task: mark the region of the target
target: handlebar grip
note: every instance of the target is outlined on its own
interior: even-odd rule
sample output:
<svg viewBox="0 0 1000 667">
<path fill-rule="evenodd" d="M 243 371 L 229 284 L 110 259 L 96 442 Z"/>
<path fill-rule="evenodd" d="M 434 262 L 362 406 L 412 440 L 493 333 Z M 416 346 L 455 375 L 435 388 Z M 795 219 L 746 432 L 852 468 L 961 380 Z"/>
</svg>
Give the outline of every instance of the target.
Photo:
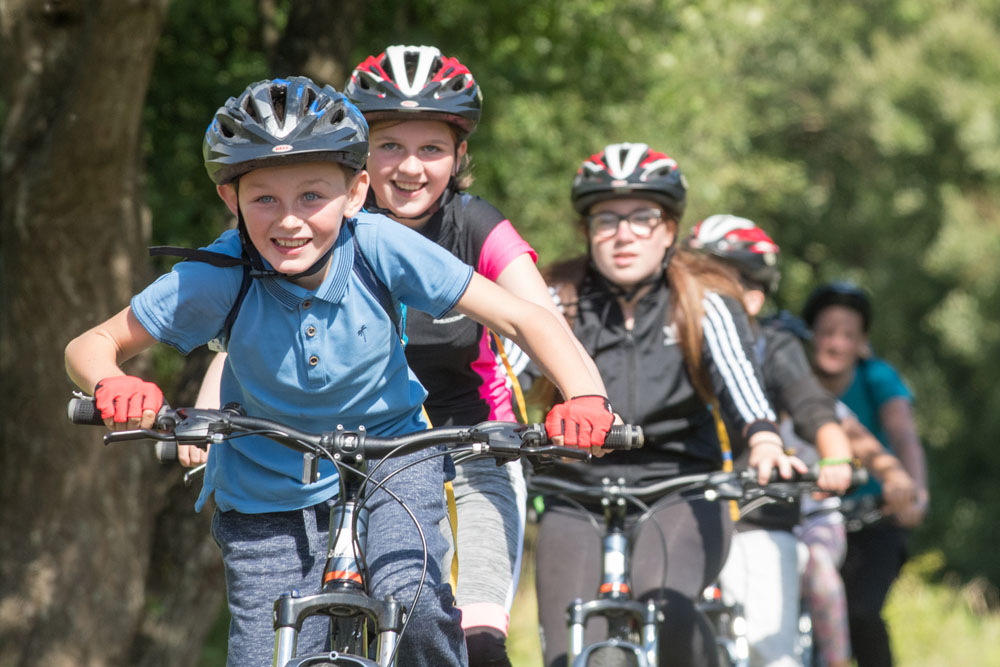
<svg viewBox="0 0 1000 667">
<path fill-rule="evenodd" d="M 640 426 L 628 424 L 616 424 L 610 428 L 603 445 L 604 449 L 619 450 L 628 450 L 640 448 L 644 445 L 644 437 L 642 429 Z"/>
<path fill-rule="evenodd" d="M 821 469 L 818 465 L 812 465 L 806 473 L 799 473 L 793 469 L 791 478 L 787 479 L 781 478 L 777 466 L 771 470 L 770 483 L 783 482 L 814 482 L 818 480 Z M 869 476 L 867 470 L 863 468 L 856 468 L 851 470 L 851 479 L 849 489 L 852 489 L 867 483 Z M 756 473 L 751 472 L 751 476 L 755 477 Z"/>
<path fill-rule="evenodd" d="M 86 425 L 98 425 L 103 426 L 104 422 L 99 412 L 96 407 L 96 402 L 92 397 L 83 398 L 77 397 L 70 400 L 68 406 L 68 416 L 71 422 L 75 424 Z"/>
<path fill-rule="evenodd" d="M 157 441 L 154 445 L 154 449 L 156 457 L 161 463 L 176 461 L 178 460 L 178 446 L 176 442 L 172 441 Z"/>
</svg>

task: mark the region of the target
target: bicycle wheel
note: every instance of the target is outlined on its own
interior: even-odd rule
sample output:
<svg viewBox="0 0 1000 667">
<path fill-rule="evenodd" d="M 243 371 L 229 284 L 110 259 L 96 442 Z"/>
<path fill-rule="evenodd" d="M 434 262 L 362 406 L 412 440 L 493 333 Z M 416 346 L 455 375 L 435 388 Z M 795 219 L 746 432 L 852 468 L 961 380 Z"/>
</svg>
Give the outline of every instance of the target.
<svg viewBox="0 0 1000 667">
<path fill-rule="evenodd" d="M 296 667 L 379 667 L 375 661 L 364 658 L 342 654 L 335 652 L 317 654 L 295 658 L 287 664 Z"/>
<path fill-rule="evenodd" d="M 605 646 L 597 648 L 589 654 L 585 667 L 639 667 L 639 662 L 638 658 L 633 651 L 618 647 Z"/>
</svg>

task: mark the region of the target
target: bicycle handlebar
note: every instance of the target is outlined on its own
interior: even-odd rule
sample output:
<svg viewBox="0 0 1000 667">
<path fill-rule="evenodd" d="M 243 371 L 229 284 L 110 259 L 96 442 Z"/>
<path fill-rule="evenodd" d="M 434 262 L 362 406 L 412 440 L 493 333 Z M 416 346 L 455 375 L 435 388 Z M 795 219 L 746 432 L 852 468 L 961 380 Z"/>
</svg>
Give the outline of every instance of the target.
<svg viewBox="0 0 1000 667">
<path fill-rule="evenodd" d="M 304 479 L 308 471 L 315 473 L 320 458 L 360 463 L 366 460 L 411 453 L 436 446 L 472 445 L 473 453 L 511 460 L 523 457 L 542 457 L 555 456 L 585 460 L 590 458 L 590 450 L 552 445 L 542 424 L 521 425 L 509 422 L 489 421 L 474 426 L 440 427 L 400 436 L 382 437 L 369 435 L 363 425 L 353 432 L 338 425 L 336 430 L 319 433 L 309 433 L 272 420 L 246 416 L 238 405 L 232 404 L 220 410 L 191 408 L 162 408 L 155 421 L 154 428 L 113 431 L 104 434 L 105 444 L 130 440 L 153 439 L 166 446 L 158 448 L 158 457 L 169 458 L 171 445 L 176 458 L 176 444 L 203 446 L 236 434 L 255 434 L 264 436 L 303 454 L 305 458 Z M 641 447 L 643 443 L 642 428 L 630 425 L 614 425 L 605 441 L 605 448 L 626 450 Z M 92 397 L 77 396 L 69 401 L 68 416 L 73 423 L 104 425 Z"/>
<path fill-rule="evenodd" d="M 616 481 L 608 479 L 600 486 L 583 484 L 559 478 L 540 476 L 531 478 L 528 483 L 530 489 L 541 492 L 548 492 L 592 499 L 609 495 L 630 496 L 640 499 L 659 496 L 672 492 L 694 488 L 701 488 L 719 500 L 742 500 L 752 491 L 766 491 L 767 487 L 759 484 L 756 469 L 747 469 L 733 472 L 716 471 L 669 478 L 648 484 L 633 486 L 626 485 L 622 480 Z M 813 466 L 807 473 L 800 473 L 794 470 L 791 478 L 782 478 L 777 467 L 772 470 L 768 486 L 773 485 L 774 495 L 789 496 L 814 490 L 820 471 L 819 466 Z M 852 470 L 851 488 L 864 484 L 869 476 L 864 468 Z"/>
</svg>

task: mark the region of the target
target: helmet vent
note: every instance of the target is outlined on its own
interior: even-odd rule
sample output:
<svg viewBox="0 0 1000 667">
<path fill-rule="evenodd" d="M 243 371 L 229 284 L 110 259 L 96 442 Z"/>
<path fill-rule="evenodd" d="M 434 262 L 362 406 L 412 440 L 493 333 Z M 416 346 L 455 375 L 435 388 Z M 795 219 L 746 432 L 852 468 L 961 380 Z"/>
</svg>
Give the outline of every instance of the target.
<svg viewBox="0 0 1000 667">
<path fill-rule="evenodd" d="M 225 138 L 230 139 L 234 138 L 237 134 L 236 129 L 232 125 L 232 121 L 228 116 L 219 114 L 217 117 L 217 126 L 219 131 Z"/>
<path fill-rule="evenodd" d="M 304 106 L 308 108 L 311 106 L 318 96 L 315 90 L 311 87 L 306 87 L 304 91 L 305 95 Z"/>
<path fill-rule="evenodd" d="M 243 106 L 242 110 L 256 123 L 260 123 L 261 119 L 252 96 L 247 95 L 244 100 Z"/>
<path fill-rule="evenodd" d="M 282 85 L 277 86 L 272 86 L 270 89 L 272 104 L 274 111 L 276 121 L 280 125 L 284 124 L 287 95 L 287 87 Z"/>
</svg>

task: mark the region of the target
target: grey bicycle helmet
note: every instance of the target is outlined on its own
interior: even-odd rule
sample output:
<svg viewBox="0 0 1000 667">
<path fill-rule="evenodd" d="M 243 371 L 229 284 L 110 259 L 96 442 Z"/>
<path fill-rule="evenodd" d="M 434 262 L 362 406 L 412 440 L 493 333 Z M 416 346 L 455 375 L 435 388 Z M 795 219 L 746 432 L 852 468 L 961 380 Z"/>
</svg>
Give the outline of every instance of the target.
<svg viewBox="0 0 1000 667">
<path fill-rule="evenodd" d="M 571 200 L 576 211 L 583 214 L 594 204 L 604 200 L 636 197 L 650 199 L 663 206 L 667 213 L 679 221 L 685 208 L 687 183 L 676 162 L 666 154 L 653 150 L 645 143 L 617 143 L 608 145 L 605 149 L 583 162 L 574 179 L 571 191 Z"/>
<path fill-rule="evenodd" d="M 368 127 L 360 112 L 346 97 L 329 86 L 320 87 L 307 77 L 290 77 L 252 83 L 239 97 L 231 98 L 217 110 L 206 132 L 203 147 L 205 165 L 209 175 L 216 184 L 230 183 L 244 174 L 261 167 L 308 161 L 332 161 L 356 171 L 364 166 L 368 153 Z"/>
<path fill-rule="evenodd" d="M 441 120 L 455 126 L 463 139 L 473 132 L 480 120 L 483 94 L 468 68 L 456 59 L 443 56 L 437 47 L 394 45 L 386 48 L 384 52 L 367 58 L 356 67 L 345 87 L 345 94 L 361 111 L 369 122 L 380 120 L 406 118 L 424 118 Z"/>
</svg>

